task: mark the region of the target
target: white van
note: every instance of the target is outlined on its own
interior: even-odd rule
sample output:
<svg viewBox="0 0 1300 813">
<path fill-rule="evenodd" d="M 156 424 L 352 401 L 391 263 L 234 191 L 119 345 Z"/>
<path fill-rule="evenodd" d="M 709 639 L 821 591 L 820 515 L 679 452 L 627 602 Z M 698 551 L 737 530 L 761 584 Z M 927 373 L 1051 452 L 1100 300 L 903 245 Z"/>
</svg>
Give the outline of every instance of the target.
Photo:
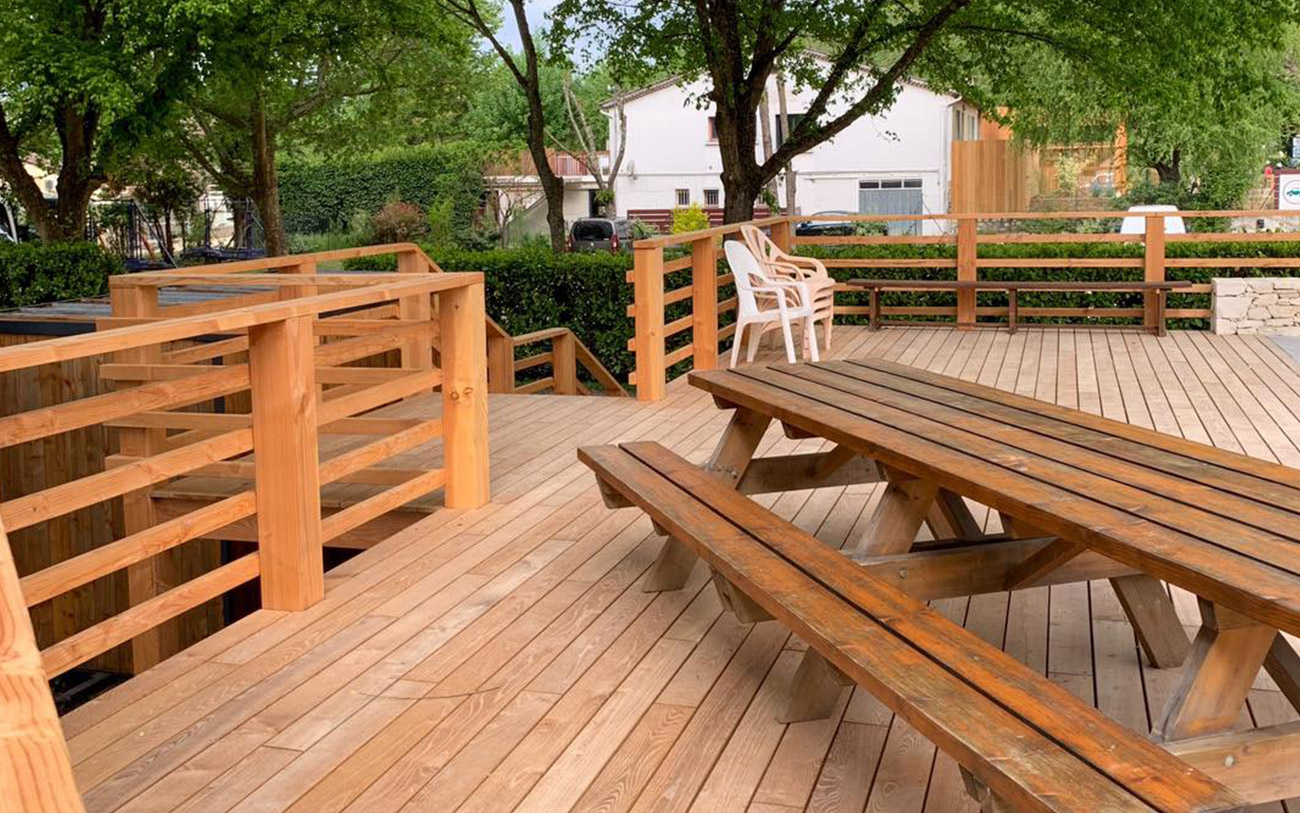
<svg viewBox="0 0 1300 813">
<path fill-rule="evenodd" d="M 1120 234 L 1144 234 L 1146 229 L 1145 222 L 1145 216 L 1124 217 L 1120 229 Z M 1184 221 L 1181 216 L 1164 217 L 1165 234 L 1186 234 Z M 1171 205 L 1140 205 L 1130 207 L 1127 211 L 1136 213 L 1161 212 L 1179 212 L 1178 207 Z"/>
</svg>

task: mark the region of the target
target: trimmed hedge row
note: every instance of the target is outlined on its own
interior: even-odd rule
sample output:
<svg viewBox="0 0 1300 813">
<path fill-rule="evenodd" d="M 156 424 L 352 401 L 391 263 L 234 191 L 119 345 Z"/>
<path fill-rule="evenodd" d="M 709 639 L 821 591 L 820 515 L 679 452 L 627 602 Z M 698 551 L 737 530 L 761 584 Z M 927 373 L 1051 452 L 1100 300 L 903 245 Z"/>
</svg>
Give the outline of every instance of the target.
<svg viewBox="0 0 1300 813">
<path fill-rule="evenodd" d="M 0 243 L 0 309 L 15 308 L 63 300 L 100 296 L 106 294 L 108 276 L 124 273 L 121 260 L 91 242 L 50 244 L 26 243 L 18 244 Z"/>
<path fill-rule="evenodd" d="M 1077 244 L 986 244 L 979 247 L 980 258 L 1049 258 L 1072 259 L 1142 258 L 1144 247 L 1139 243 L 1081 243 Z M 1300 257 L 1300 242 L 1279 242 L 1171 243 L 1166 246 L 1167 258 L 1253 258 Z M 1084 268 L 1012 268 L 986 267 L 979 270 L 980 279 L 1039 281 L 1137 281 L 1143 279 L 1142 269 Z M 802 246 L 799 253 L 824 258 L 847 259 L 885 259 L 956 258 L 954 245 L 887 245 L 883 246 Z M 1021 307 L 1140 307 L 1143 295 L 1133 292 L 1022 292 L 1018 298 Z M 1218 276 L 1269 277 L 1300 275 L 1300 269 L 1247 267 L 1239 268 L 1169 268 L 1167 279 L 1205 283 Z M 830 274 L 840 281 L 862 278 L 893 279 L 952 279 L 952 269 L 864 268 L 833 268 Z M 881 303 L 887 306 L 955 306 L 955 294 L 942 292 L 886 292 Z M 1171 294 L 1167 303 L 1170 308 L 1209 308 L 1209 294 Z M 981 292 L 978 298 L 980 306 L 1006 306 L 1007 295 L 997 292 Z M 1179 319 L 1168 322 L 1171 328 L 1207 329 L 1209 319 Z M 866 293 L 845 293 L 836 300 L 843 305 L 867 305 Z M 1036 322 L 1069 322 L 1063 318 L 1033 317 L 1022 320 Z M 866 323 L 866 317 L 842 317 L 846 323 Z"/>
<path fill-rule="evenodd" d="M 480 147 L 465 143 L 450 143 L 394 151 L 374 157 L 324 162 L 285 161 L 279 168 L 280 196 L 286 231 L 293 233 L 318 233 L 346 229 L 354 215 L 361 212 L 372 216 L 392 199 L 417 204 L 427 211 L 431 205 L 448 199 L 452 201 L 453 223 L 457 231 L 469 231 L 483 192 L 482 171 L 486 158 Z"/>
<path fill-rule="evenodd" d="M 483 272 L 486 277 L 486 310 L 509 334 L 516 335 L 558 326 L 569 327 L 622 383 L 634 366 L 632 354 L 625 349 L 633 333 L 633 321 L 625 314 L 633 299 L 633 287 L 626 282 L 626 273 L 633 265 L 628 254 L 588 253 L 556 254 L 544 247 L 484 251 L 440 250 L 425 246 L 425 250 L 447 272 Z M 395 271 L 396 258 L 388 256 L 360 258 L 343 264 L 349 270 Z"/>
</svg>

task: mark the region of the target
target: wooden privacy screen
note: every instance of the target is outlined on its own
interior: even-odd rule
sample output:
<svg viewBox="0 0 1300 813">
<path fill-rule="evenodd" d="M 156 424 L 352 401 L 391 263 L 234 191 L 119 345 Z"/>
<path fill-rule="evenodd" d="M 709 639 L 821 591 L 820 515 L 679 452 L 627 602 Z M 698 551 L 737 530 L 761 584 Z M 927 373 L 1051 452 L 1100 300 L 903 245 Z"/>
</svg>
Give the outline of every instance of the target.
<svg viewBox="0 0 1300 813">
<path fill-rule="evenodd" d="M 777 216 L 748 222 L 766 230 L 776 245 L 789 252 L 801 246 L 954 246 L 956 256 L 937 258 L 825 258 L 827 269 L 865 269 L 878 275 L 891 269 L 933 269 L 962 281 L 979 281 L 981 269 L 1130 269 L 1147 282 L 1163 282 L 1168 268 L 1300 268 L 1300 257 L 1242 257 L 1167 258 L 1165 250 L 1167 243 L 1252 242 L 1300 241 L 1300 232 L 1165 234 L 1163 214 L 1137 213 L 1146 220 L 1143 234 L 980 232 L 981 221 L 1013 225 L 1023 220 L 1117 220 L 1128 212 L 990 212 L 975 214 Z M 688 368 L 703 370 L 716 367 L 720 342 L 733 335 L 734 325 L 721 326 L 719 319 L 736 305 L 734 298 L 719 301 L 719 289 L 732 279 L 718 273 L 719 242 L 738 233 L 743 223 L 635 241 L 634 266 L 626 280 L 634 286 L 634 303 L 627 310 L 634 323 L 634 337 L 627 346 L 635 355 L 635 369 L 630 378 L 640 400 L 661 400 L 671 372 L 680 374 Z M 999 324 L 979 319 L 1005 319 L 1009 308 L 977 305 L 975 290 L 958 291 L 956 306 L 902 306 L 881 308 L 884 316 L 918 316 L 948 320 L 961 329 Z M 795 224 L 810 221 L 883 223 L 939 221 L 944 233 L 920 235 L 795 236 Z M 1147 292 L 1140 308 L 1018 307 L 1019 318 L 1129 319 L 1154 329 L 1157 309 L 1156 293 Z M 1050 256 L 1053 244 L 1130 243 L 1143 245 L 1142 256 L 1074 259 Z M 1262 211 L 1185 211 L 1176 213 L 1194 226 L 1197 218 L 1296 218 L 1296 212 Z M 979 245 L 1023 244 L 1044 246 L 1044 256 L 1011 258 L 979 257 Z M 1200 308 L 1168 308 L 1167 318 L 1209 318 L 1209 310 Z M 837 304 L 836 315 L 868 316 L 866 305 Z M 689 300 L 691 312 L 668 319 L 665 310 Z M 1180 288 L 1178 293 L 1208 294 L 1211 286 L 1203 284 Z M 667 290 L 666 280 L 687 275 L 691 280 Z M 689 246 L 689 253 L 669 260 L 665 252 Z M 691 330 L 689 343 L 672 338 Z M 843 292 L 851 289 L 843 284 L 835 290 Z"/>
<path fill-rule="evenodd" d="M 0 522 L 12 532 L 96 504 L 122 499 L 123 537 L 28 575 L 6 590 L 6 606 L 32 607 L 120 570 L 127 570 L 131 600 L 128 609 L 47 647 L 39 655 L 50 678 L 129 640 L 137 671 L 173 651 L 164 633 L 168 620 L 259 576 L 263 608 L 301 610 L 323 596 L 322 544 L 439 487 L 449 508 L 476 507 L 488 500 L 485 333 L 481 274 L 296 275 L 249 273 L 240 282 L 275 294 L 275 299 L 230 310 L 174 316 L 158 304 L 158 289 L 203 275 L 134 275 L 111 280 L 116 329 L 0 349 L 0 374 L 71 359 L 113 354 L 100 373 L 116 387 L 110 392 L 0 418 L 0 446 L 16 445 L 99 424 L 116 430 L 119 451 L 104 470 L 0 504 Z M 222 527 L 251 518 L 257 525 L 259 549 L 186 581 L 167 571 L 159 556 L 194 539 L 219 536 Z M 248 487 L 175 518 L 158 518 L 150 491 L 185 474 L 246 479 Z M 383 419 L 366 415 L 378 407 L 439 388 L 443 389 L 441 419 Z M 385 489 L 322 519 L 319 487 L 339 480 L 386 485 Z M 376 464 L 442 436 L 443 467 L 394 470 Z M 322 460 L 318 454 L 321 434 L 354 436 L 354 444 Z M 349 366 L 376 354 L 400 352 L 403 366 L 388 369 Z M 218 408 L 240 393 L 251 399 L 250 412 L 241 415 Z"/>
</svg>

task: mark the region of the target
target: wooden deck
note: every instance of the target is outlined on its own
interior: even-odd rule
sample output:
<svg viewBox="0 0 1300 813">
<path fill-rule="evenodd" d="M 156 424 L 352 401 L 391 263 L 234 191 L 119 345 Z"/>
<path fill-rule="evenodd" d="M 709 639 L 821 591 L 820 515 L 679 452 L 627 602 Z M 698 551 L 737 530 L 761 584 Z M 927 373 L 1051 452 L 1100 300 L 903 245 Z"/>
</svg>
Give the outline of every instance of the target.
<svg viewBox="0 0 1300 813">
<path fill-rule="evenodd" d="M 706 396 L 678 381 L 656 405 L 622 399 L 494 395 L 491 406 L 493 501 L 473 511 L 440 510 L 328 573 L 326 599 L 303 613 L 260 611 L 77 710 L 63 720 L 88 809 L 99 811 L 565 811 L 974 811 L 955 765 L 861 691 L 846 692 L 831 720 L 783 726 L 773 717 L 802 646 L 774 621 L 746 627 L 723 613 L 701 567 L 684 590 L 654 595 L 638 585 L 661 543 L 639 511 L 604 509 L 590 473 L 574 456 L 577 445 L 654 438 L 696 461 L 706 458 L 727 419 Z M 835 355 L 889 358 L 1300 467 L 1300 366 L 1267 339 L 1174 332 L 1162 339 L 1127 331 L 975 331 L 838 328 Z M 1177 677 L 1142 664 L 1132 631 L 1106 581 L 938 602 L 942 612 L 1135 729 L 1146 730 Z M 761 500 L 832 546 L 855 541 L 879 486 L 857 486 L 771 495 Z M 1241 725 L 1279 723 L 1296 716 L 1266 677 L 1260 676 Z M 814 451 L 820 441 L 788 441 L 773 429 L 759 454 Z M 398 404 L 396 413 L 437 409 L 432 399 Z M 1195 616 L 1194 599 L 1178 592 L 1179 611 L 1189 624 Z M 1262 809 L 1300 811 L 1300 800 Z"/>
</svg>

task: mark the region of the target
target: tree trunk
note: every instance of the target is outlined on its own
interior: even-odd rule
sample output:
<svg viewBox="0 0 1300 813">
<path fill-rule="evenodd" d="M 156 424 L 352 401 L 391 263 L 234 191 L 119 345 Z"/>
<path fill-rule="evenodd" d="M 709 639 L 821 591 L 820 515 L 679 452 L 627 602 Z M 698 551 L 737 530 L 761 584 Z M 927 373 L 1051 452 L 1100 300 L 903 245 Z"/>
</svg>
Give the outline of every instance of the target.
<svg viewBox="0 0 1300 813">
<path fill-rule="evenodd" d="M 796 210 L 796 177 L 793 165 L 793 158 L 784 165 L 786 197 L 785 214 L 794 214 Z M 778 107 L 783 133 L 789 133 L 789 119 L 785 79 L 782 73 L 777 73 L 777 79 Z"/>
<path fill-rule="evenodd" d="M 545 147 L 545 126 L 540 91 L 536 83 L 530 83 L 527 93 L 529 104 L 528 127 L 528 145 L 547 204 L 547 221 L 552 250 L 556 252 L 564 252 L 567 246 L 564 216 L 564 181 L 554 173 L 549 163 Z"/>
<path fill-rule="evenodd" d="M 259 89 L 254 95 L 250 117 L 253 155 L 253 184 L 254 198 L 262 223 L 267 256 L 281 256 L 287 253 L 283 219 L 278 192 L 278 177 L 275 165 L 275 134 L 267 122 L 264 96 Z"/>
<path fill-rule="evenodd" d="M 1154 163 L 1153 167 L 1157 172 L 1158 177 L 1161 184 L 1179 184 L 1181 181 L 1181 157 L 1180 150 L 1174 149 L 1168 161 L 1162 161 Z"/>
<path fill-rule="evenodd" d="M 760 98 L 759 107 L 759 114 L 763 160 L 765 162 L 770 159 L 773 151 L 773 143 L 771 131 L 771 122 L 770 107 L 767 94 L 765 91 Z M 775 177 L 768 183 L 767 187 L 773 201 L 779 201 L 778 194 L 778 189 Z"/>
<path fill-rule="evenodd" d="M 7 183 L 43 241 L 47 243 L 84 240 L 90 199 L 101 183 L 92 169 L 92 154 L 97 118 L 94 111 L 86 112 L 70 105 L 63 110 L 57 127 L 61 146 L 61 162 L 57 185 L 58 201 L 51 205 L 45 198 L 43 190 L 27 172 L 22 160 L 24 152 L 17 139 L 10 133 L 2 109 L 0 109 L 0 177 Z"/>
<path fill-rule="evenodd" d="M 727 224 L 743 222 L 754 219 L 755 200 L 764 185 L 756 174 L 750 182 L 733 182 L 729 184 L 726 177 L 723 178 L 724 193 L 723 222 Z"/>
</svg>

